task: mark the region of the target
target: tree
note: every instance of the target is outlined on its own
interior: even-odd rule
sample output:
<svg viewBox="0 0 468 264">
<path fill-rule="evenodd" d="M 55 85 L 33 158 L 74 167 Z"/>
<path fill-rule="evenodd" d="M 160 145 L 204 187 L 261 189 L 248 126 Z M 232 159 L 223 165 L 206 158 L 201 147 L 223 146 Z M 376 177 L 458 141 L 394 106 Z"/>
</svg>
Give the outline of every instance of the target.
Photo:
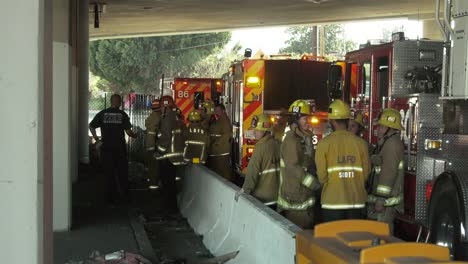
<svg viewBox="0 0 468 264">
<path fill-rule="evenodd" d="M 346 52 L 354 50 L 356 48 L 356 44 L 352 41 L 344 38 L 344 30 L 343 25 L 337 24 L 331 24 L 329 25 L 320 26 L 322 27 L 325 33 L 325 54 L 339 54 L 344 55 Z M 309 26 L 300 26 L 298 27 L 292 27 L 287 29 L 286 32 L 290 37 L 290 39 L 286 41 L 287 46 L 279 51 L 282 53 L 291 53 L 295 54 L 312 53 L 312 28 Z"/>
<path fill-rule="evenodd" d="M 291 37 L 285 43 L 287 47 L 280 49 L 280 53 L 290 53 L 295 54 L 312 53 L 312 28 L 308 26 L 301 26 L 297 27 L 291 27 L 286 29 L 286 33 Z"/>
<path fill-rule="evenodd" d="M 162 74 L 169 77 L 189 76 L 196 64 L 224 45 L 230 40 L 231 32 L 222 32 L 220 33 L 212 33 L 140 38 L 118 39 L 102 40 L 94 41 L 90 43 L 89 55 L 90 69 L 93 74 L 106 80 L 117 87 L 120 92 L 127 92 L 132 90 L 140 92 L 154 92 L 157 88 Z"/>
<path fill-rule="evenodd" d="M 227 72 L 229 68 L 233 61 L 238 60 L 244 58 L 239 52 L 243 47 L 238 43 L 229 51 L 224 51 L 219 47 L 217 52 L 207 57 L 201 61 L 195 64 L 193 72 L 193 77 L 214 78 L 220 78 L 223 74 Z"/>
</svg>

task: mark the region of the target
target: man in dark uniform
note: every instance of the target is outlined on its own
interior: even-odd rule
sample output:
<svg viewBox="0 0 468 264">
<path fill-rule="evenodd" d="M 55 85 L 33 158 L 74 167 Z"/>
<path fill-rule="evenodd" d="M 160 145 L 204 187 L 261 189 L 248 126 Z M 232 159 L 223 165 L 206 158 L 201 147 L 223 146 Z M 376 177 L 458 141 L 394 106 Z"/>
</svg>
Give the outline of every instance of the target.
<svg viewBox="0 0 468 264">
<path fill-rule="evenodd" d="M 116 202 L 120 198 L 128 199 L 128 163 L 124 130 L 129 137 L 136 138 L 137 134 L 132 131 L 130 121 L 128 116 L 124 111 L 120 110 L 121 102 L 121 96 L 115 93 L 111 97 L 111 107 L 101 111 L 96 115 L 89 125 L 89 128 L 93 136 L 96 141 L 102 141 L 101 153 L 106 182 L 106 198 L 108 202 Z M 96 133 L 96 128 L 101 128 L 101 139 L 99 139 Z"/>
</svg>

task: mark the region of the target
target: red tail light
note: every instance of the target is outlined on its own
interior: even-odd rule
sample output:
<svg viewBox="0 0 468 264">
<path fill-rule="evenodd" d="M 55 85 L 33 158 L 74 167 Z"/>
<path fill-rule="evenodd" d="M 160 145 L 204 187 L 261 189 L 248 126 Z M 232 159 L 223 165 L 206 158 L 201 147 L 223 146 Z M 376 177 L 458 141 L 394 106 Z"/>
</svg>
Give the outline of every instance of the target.
<svg viewBox="0 0 468 264">
<path fill-rule="evenodd" d="M 430 200 L 431 195 L 433 187 L 433 183 L 431 182 L 427 182 L 426 185 L 426 194 L 425 192 L 426 197 L 426 201 L 429 202 Z"/>
</svg>

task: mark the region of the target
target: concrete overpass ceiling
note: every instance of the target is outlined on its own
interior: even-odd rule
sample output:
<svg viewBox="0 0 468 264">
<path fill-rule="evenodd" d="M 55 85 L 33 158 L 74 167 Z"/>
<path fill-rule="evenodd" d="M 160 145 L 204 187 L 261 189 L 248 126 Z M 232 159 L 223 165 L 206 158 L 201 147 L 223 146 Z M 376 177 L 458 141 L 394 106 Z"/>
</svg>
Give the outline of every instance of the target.
<svg viewBox="0 0 468 264">
<path fill-rule="evenodd" d="M 147 35 L 159 35 L 188 32 L 196 32 L 242 28 L 302 24 L 309 24 L 395 17 L 431 17 L 435 9 L 435 0 L 429 0 L 239 0 L 235 1 L 229 0 L 101 0 L 97 2 L 104 4 L 104 11 L 100 17 L 100 28 L 94 28 L 93 0 L 89 0 L 90 4 L 90 39 L 102 38 Z"/>
</svg>

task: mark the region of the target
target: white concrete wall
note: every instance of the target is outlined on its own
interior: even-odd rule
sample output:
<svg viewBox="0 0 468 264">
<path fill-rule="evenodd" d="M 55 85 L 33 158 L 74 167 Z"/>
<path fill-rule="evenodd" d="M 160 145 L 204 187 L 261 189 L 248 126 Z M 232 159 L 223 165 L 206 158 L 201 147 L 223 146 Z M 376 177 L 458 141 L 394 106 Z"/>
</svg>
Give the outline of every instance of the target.
<svg viewBox="0 0 468 264">
<path fill-rule="evenodd" d="M 49 248 L 50 237 L 48 223 L 48 217 L 43 210 L 49 206 L 47 187 L 51 176 L 49 169 L 51 165 L 50 141 L 45 140 L 50 132 L 49 128 L 50 116 L 47 105 L 53 99 L 45 97 L 50 90 L 50 70 L 44 62 L 51 64 L 51 56 L 47 52 L 49 43 L 45 41 L 49 33 L 48 17 L 44 10 L 48 0 L 17 0 L 13 1 L 3 1 L 0 10 L 0 31 L 2 35 L 0 43 L 0 90 L 2 94 L 2 101 L 0 105 L 1 119 L 0 140 L 0 258 L 2 263 L 21 264 L 51 263 L 50 256 L 51 251 L 45 253 L 43 248 Z"/>
<path fill-rule="evenodd" d="M 70 4 L 69 0 L 54 0 L 53 14 L 54 18 L 53 33 L 53 95 L 54 99 L 53 104 L 53 129 L 54 133 L 53 142 L 53 167 L 54 171 L 53 192 L 53 225 L 54 231 L 62 231 L 69 230 L 71 222 L 71 171 L 72 167 L 71 152 L 71 88 L 70 75 L 71 65 L 69 40 L 70 42 Z"/>
<path fill-rule="evenodd" d="M 248 263 L 263 264 L 294 264 L 295 251 L 295 234 L 301 229 L 251 196 L 239 193 L 240 189 L 236 186 L 217 175 L 203 166 L 193 165 L 179 171 L 183 179 L 183 189 L 179 197 L 179 208 L 197 234 L 203 235 L 203 242 L 213 255 L 218 256 L 237 251 L 240 251 L 236 258 L 227 263 L 234 264 L 244 264 Z"/>
</svg>

